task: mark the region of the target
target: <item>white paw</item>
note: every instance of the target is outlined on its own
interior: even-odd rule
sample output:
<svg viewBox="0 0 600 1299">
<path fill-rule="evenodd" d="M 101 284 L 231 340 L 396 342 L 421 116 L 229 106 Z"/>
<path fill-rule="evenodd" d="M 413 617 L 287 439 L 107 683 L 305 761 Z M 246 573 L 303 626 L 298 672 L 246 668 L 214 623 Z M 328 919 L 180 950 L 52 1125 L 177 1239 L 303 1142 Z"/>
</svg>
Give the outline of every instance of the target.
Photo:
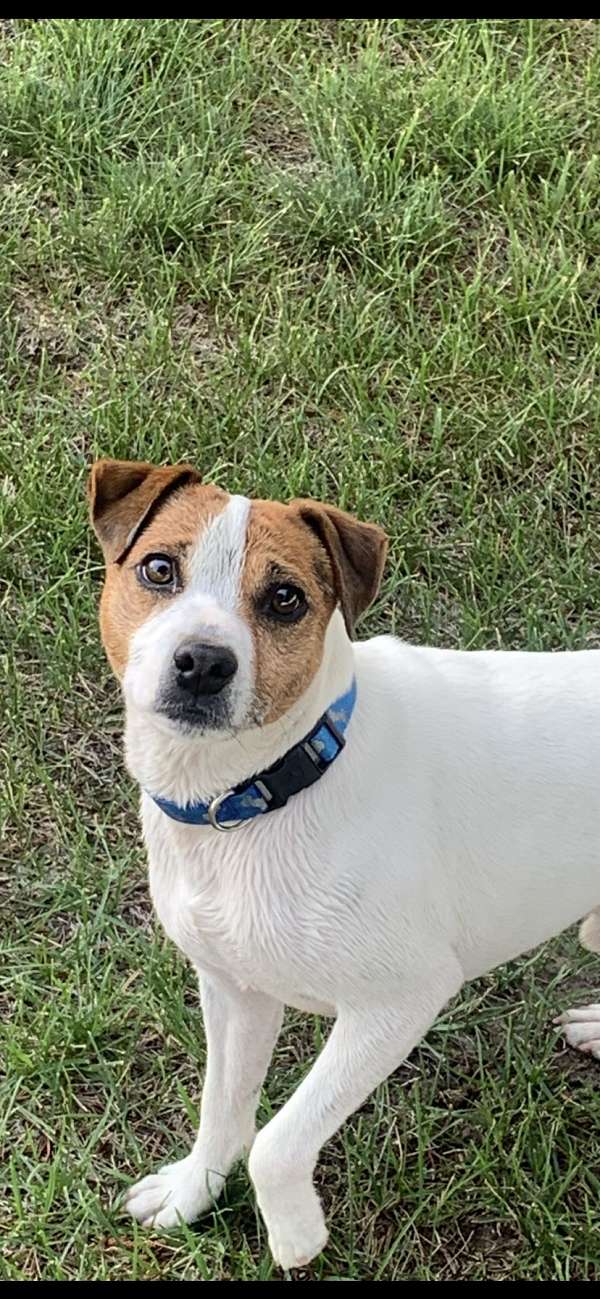
<svg viewBox="0 0 600 1299">
<path fill-rule="evenodd" d="M 555 1019 L 554 1023 L 560 1026 L 569 1045 L 600 1060 L 600 1004 L 593 1004 L 585 1007 L 570 1009 Z"/>
<path fill-rule="evenodd" d="M 258 1201 L 268 1232 L 270 1250 L 276 1264 L 285 1271 L 305 1266 L 323 1250 L 327 1242 L 328 1233 L 320 1202 L 311 1181 L 297 1183 L 282 1183 L 277 1187 L 255 1186 Z"/>
<path fill-rule="evenodd" d="M 192 1223 L 215 1202 L 224 1184 L 224 1177 L 202 1168 L 192 1155 L 164 1167 L 158 1173 L 147 1176 L 133 1186 L 125 1197 L 124 1206 L 128 1212 L 143 1225 L 166 1229 L 177 1227 L 182 1221 Z"/>
<path fill-rule="evenodd" d="M 306 1169 L 302 1175 L 297 1160 L 295 1165 L 281 1159 L 281 1145 L 271 1130 L 273 1123 L 257 1135 L 250 1154 L 249 1171 L 255 1190 L 259 1207 L 267 1228 L 270 1248 L 275 1263 L 285 1271 L 305 1266 L 323 1250 L 327 1242 L 328 1234 L 320 1201 L 312 1181 L 312 1170 Z"/>
<path fill-rule="evenodd" d="M 273 1220 L 267 1224 L 269 1229 L 269 1245 L 275 1263 L 284 1271 L 305 1266 L 325 1248 L 328 1238 L 328 1233 L 322 1212 L 318 1205 L 318 1215 L 313 1218 L 301 1217 L 290 1220 L 284 1218 Z"/>
</svg>

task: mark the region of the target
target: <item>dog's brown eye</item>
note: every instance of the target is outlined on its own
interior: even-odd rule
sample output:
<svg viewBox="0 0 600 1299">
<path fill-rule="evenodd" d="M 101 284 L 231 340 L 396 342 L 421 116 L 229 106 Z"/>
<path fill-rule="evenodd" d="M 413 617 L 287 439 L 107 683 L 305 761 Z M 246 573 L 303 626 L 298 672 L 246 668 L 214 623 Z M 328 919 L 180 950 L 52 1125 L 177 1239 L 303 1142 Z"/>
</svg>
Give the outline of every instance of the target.
<svg viewBox="0 0 600 1299">
<path fill-rule="evenodd" d="M 144 585 L 156 588 L 175 588 L 177 577 L 177 572 L 175 561 L 165 554 L 152 554 L 145 557 L 138 567 L 139 576 Z"/>
<path fill-rule="evenodd" d="M 271 589 L 268 596 L 266 610 L 269 615 L 281 621 L 293 622 L 305 613 L 307 607 L 305 595 L 301 589 L 290 584 L 283 584 Z"/>
</svg>

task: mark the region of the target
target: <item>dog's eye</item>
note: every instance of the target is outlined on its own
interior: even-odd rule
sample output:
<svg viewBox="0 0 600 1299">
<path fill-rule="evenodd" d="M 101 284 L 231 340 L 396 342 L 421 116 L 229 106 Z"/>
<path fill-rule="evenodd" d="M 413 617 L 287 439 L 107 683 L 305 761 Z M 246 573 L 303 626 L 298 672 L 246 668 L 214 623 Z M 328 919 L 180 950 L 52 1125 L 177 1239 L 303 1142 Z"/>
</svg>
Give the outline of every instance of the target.
<svg viewBox="0 0 600 1299">
<path fill-rule="evenodd" d="M 290 584 L 282 584 L 269 590 L 266 602 L 266 612 L 272 617 L 279 621 L 292 622 L 298 619 L 306 612 L 307 606 L 306 598 L 303 591 L 299 588 Z"/>
<path fill-rule="evenodd" d="M 143 558 L 137 569 L 140 579 L 144 585 L 154 588 L 173 589 L 177 581 L 177 568 L 174 560 L 166 554 L 151 554 Z"/>
</svg>

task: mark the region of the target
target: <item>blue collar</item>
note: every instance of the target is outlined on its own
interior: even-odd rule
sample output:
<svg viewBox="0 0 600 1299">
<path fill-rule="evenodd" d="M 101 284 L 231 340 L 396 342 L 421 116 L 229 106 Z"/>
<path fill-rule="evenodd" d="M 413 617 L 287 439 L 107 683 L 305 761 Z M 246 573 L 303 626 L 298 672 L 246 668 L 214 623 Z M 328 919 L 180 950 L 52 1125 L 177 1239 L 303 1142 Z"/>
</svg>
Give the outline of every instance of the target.
<svg viewBox="0 0 600 1299">
<path fill-rule="evenodd" d="M 317 781 L 338 756 L 345 744 L 345 733 L 354 709 L 357 691 L 355 678 L 348 691 L 336 700 L 322 716 L 306 737 L 294 746 L 276 763 L 266 770 L 207 802 L 195 802 L 182 806 L 153 794 L 149 795 L 159 808 L 174 820 L 190 824 L 211 826 L 222 831 L 235 829 L 243 822 L 285 806 L 289 798 Z"/>
</svg>

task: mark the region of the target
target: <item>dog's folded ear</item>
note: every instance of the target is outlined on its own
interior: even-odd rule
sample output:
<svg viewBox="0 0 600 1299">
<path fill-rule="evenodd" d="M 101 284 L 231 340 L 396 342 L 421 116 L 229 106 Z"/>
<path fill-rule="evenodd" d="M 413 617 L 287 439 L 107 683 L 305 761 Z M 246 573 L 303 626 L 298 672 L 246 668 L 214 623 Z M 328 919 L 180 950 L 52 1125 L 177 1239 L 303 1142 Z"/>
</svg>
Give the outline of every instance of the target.
<svg viewBox="0 0 600 1299">
<path fill-rule="evenodd" d="M 375 598 L 379 589 L 387 552 L 387 538 L 385 532 L 375 524 L 361 522 L 351 515 L 335 507 L 310 500 L 298 499 L 289 503 L 317 536 L 328 554 L 338 600 L 350 635 L 352 635 L 355 623 Z"/>
<path fill-rule="evenodd" d="M 199 473 L 189 464 L 159 467 L 151 463 L 102 459 L 93 464 L 88 484 L 91 522 L 102 547 L 107 562 L 122 562 L 142 530 L 172 492 L 188 483 L 201 481 Z"/>
</svg>

